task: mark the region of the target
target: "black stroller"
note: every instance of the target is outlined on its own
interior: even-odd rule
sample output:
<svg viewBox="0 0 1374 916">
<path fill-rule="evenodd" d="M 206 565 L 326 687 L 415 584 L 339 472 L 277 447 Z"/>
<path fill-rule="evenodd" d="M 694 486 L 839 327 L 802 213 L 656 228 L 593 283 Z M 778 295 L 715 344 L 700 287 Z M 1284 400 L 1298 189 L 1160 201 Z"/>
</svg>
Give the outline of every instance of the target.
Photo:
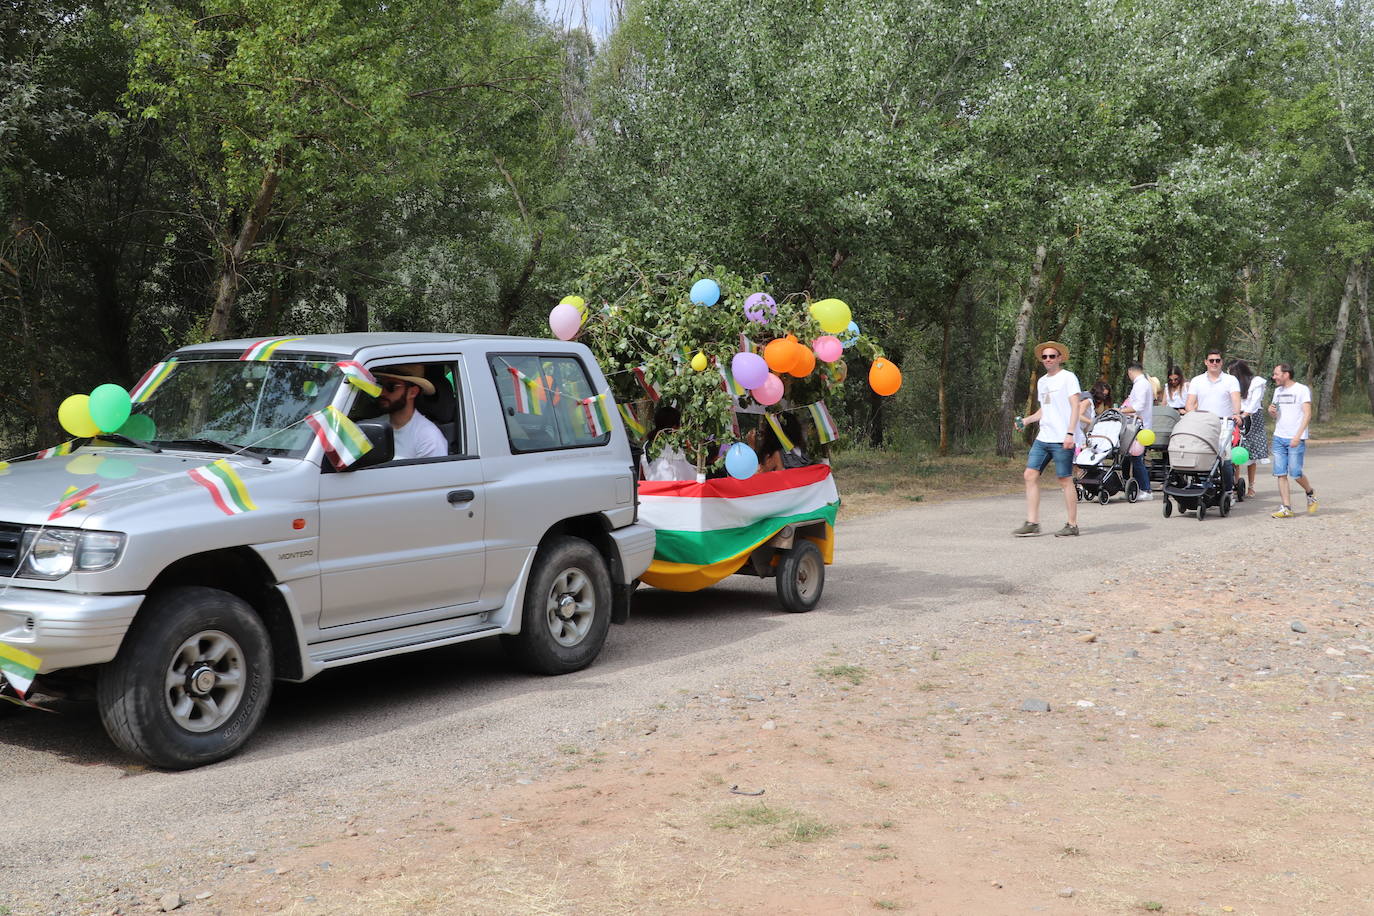
<svg viewBox="0 0 1374 916">
<path fill-rule="evenodd" d="M 1152 430 L 1155 435 L 1155 441 L 1144 450 L 1150 479 L 1153 485 L 1163 487 L 1167 480 L 1169 469 L 1168 446 L 1172 432 L 1180 417 L 1179 411 L 1171 407 L 1160 405 L 1153 408 Z"/>
<path fill-rule="evenodd" d="M 1115 409 L 1107 409 L 1097 416 L 1088 430 L 1085 444 L 1073 461 L 1081 473 L 1075 481 L 1079 500 L 1096 500 L 1105 506 L 1114 494 L 1124 492 L 1127 501 L 1133 503 L 1139 498 L 1139 488 L 1135 479 L 1128 479 L 1125 472 L 1129 465 L 1129 450 L 1140 428 L 1138 421 L 1130 419 Z"/>
<path fill-rule="evenodd" d="M 1204 520 L 1209 508 L 1215 508 L 1222 517 L 1229 516 L 1236 494 L 1225 490 L 1222 462 L 1230 460 L 1229 449 L 1224 452 L 1219 445 L 1223 421 L 1221 417 L 1206 411 L 1194 411 L 1179 418 L 1169 437 L 1168 455 L 1169 467 L 1163 491 L 1163 516 L 1169 518 L 1176 502 L 1179 513 L 1194 511 L 1199 521 Z"/>
</svg>

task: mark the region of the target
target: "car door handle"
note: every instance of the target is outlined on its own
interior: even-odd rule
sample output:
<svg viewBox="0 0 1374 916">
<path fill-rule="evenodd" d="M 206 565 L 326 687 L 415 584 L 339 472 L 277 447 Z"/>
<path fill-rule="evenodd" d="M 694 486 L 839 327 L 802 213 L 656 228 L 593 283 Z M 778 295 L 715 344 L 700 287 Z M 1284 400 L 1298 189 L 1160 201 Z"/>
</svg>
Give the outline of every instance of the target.
<svg viewBox="0 0 1374 916">
<path fill-rule="evenodd" d="M 465 504 L 473 501 L 475 497 L 474 490 L 466 489 L 450 491 L 447 495 L 447 499 L 449 503 L 456 506 Z"/>
</svg>

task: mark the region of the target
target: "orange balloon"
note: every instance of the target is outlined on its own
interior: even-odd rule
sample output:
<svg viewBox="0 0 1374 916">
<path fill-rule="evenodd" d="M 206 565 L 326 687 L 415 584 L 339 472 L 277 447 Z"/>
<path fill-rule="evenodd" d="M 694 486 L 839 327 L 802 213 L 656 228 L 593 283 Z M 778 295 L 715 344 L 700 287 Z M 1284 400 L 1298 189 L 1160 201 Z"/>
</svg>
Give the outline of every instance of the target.
<svg viewBox="0 0 1374 916">
<path fill-rule="evenodd" d="M 780 374 L 787 372 L 797 360 L 796 342 L 794 338 L 780 338 L 772 341 L 765 346 L 763 355 L 766 362 L 771 370 Z"/>
<path fill-rule="evenodd" d="M 803 378 L 809 375 L 816 367 L 816 357 L 813 351 L 805 345 L 798 343 L 797 348 L 797 358 L 788 371 L 793 377 Z"/>
<path fill-rule="evenodd" d="M 897 366 L 884 358 L 878 358 L 872 364 L 869 374 L 869 384 L 874 391 L 881 396 L 889 396 L 895 393 L 901 386 L 902 380 L 901 373 Z"/>
</svg>

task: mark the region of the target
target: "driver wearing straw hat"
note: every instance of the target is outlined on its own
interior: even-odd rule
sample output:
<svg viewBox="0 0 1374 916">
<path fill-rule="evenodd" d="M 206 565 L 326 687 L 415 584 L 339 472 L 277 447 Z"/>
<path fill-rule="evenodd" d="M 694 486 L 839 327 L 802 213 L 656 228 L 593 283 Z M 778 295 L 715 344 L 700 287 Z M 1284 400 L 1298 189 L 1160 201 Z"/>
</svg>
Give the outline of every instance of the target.
<svg viewBox="0 0 1374 916">
<path fill-rule="evenodd" d="M 1075 374 L 1062 368 L 1069 355 L 1068 347 L 1057 341 L 1046 341 L 1037 346 L 1034 352 L 1046 373 L 1037 380 L 1036 391 L 1039 408 L 1029 416 L 1018 420 L 1018 429 L 1029 423 L 1040 423 L 1039 432 L 1027 456 L 1027 465 L 1023 474 L 1026 493 L 1026 521 L 1012 533 L 1022 537 L 1039 536 L 1040 475 L 1052 460 L 1066 506 L 1067 521 L 1063 528 L 1056 532 L 1057 537 L 1078 536 L 1077 513 L 1077 497 L 1073 479 L 1074 431 L 1078 415 L 1081 386 Z"/>
<path fill-rule="evenodd" d="M 404 364 L 376 369 L 373 373 L 382 389 L 375 399 L 389 419 L 394 430 L 395 460 L 401 460 L 442 456 L 448 454 L 448 445 L 443 434 L 433 422 L 416 409 L 415 401 L 421 392 L 431 396 L 435 394 L 435 387 L 424 375 L 424 366 L 420 364 Z"/>
</svg>

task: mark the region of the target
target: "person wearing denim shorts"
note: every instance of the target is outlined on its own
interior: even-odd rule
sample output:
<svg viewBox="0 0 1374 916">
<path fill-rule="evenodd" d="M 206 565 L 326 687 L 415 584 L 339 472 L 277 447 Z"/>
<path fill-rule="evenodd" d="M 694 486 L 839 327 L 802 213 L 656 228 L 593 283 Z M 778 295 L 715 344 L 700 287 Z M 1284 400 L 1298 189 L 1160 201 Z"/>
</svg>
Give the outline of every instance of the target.
<svg viewBox="0 0 1374 916">
<path fill-rule="evenodd" d="M 1056 341 L 1048 341 L 1034 349 L 1037 357 L 1046 372 L 1037 382 L 1036 391 L 1039 408 L 1032 414 L 1018 421 L 1018 429 L 1028 423 L 1040 423 L 1039 433 L 1029 452 L 1023 477 L 1026 491 L 1026 521 L 1012 534 L 1023 537 L 1040 535 L 1039 512 L 1040 492 L 1039 477 L 1052 460 L 1066 505 L 1067 523 L 1055 536 L 1077 536 L 1077 498 L 1073 478 L 1074 432 L 1078 415 L 1080 384 L 1075 374 L 1062 368 L 1069 352 L 1067 347 Z"/>
<path fill-rule="evenodd" d="M 1304 472 L 1303 463 L 1312 411 L 1310 387 L 1294 381 L 1290 364 L 1278 364 L 1271 375 L 1275 385 L 1274 397 L 1267 411 L 1276 418 L 1271 444 L 1273 474 L 1279 487 L 1281 502 L 1280 508 L 1271 515 L 1275 518 L 1289 518 L 1294 516 L 1290 502 L 1290 479 L 1295 480 L 1306 494 L 1308 515 L 1315 513 L 1318 507 L 1313 488 Z"/>
</svg>

